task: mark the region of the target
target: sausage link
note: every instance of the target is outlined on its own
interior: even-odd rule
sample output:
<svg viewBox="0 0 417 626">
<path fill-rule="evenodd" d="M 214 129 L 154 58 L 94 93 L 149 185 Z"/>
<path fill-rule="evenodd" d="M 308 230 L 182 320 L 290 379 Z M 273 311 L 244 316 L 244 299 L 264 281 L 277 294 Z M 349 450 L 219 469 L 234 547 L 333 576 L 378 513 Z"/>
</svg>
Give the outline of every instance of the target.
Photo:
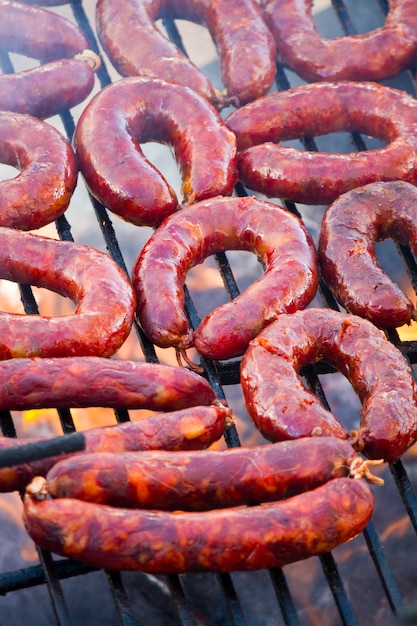
<svg viewBox="0 0 417 626">
<path fill-rule="evenodd" d="M 155 344 L 161 347 L 175 346 L 180 352 L 192 345 L 204 356 L 214 359 L 224 359 L 243 354 L 250 340 L 268 324 L 283 312 L 292 312 L 307 305 L 315 295 L 317 287 L 317 256 L 312 239 L 300 220 L 282 207 L 251 197 L 215 197 L 182 209 L 165 220 L 144 246 L 132 269 L 132 282 L 137 298 L 137 314 L 144 331 Z M 233 249 L 253 251 L 265 265 L 265 273 L 237 298 L 211 312 L 194 332 L 190 332 L 184 310 L 183 286 L 188 270 L 216 252 Z M 154 289 L 156 282 L 160 286 L 158 294 Z M 166 296 L 160 299 L 159 293 Z"/>
<path fill-rule="evenodd" d="M 345 309 L 352 313 L 368 319 L 378 326 L 388 328 L 397 327 L 407 323 L 417 315 L 414 306 L 407 296 L 391 279 L 376 259 L 375 243 L 390 238 L 403 245 L 409 246 L 413 254 L 417 254 L 417 188 L 409 183 L 402 181 L 389 182 L 373 183 L 352 190 L 341 196 L 326 209 L 322 219 L 319 240 L 319 259 L 324 280 Z"/>
<path fill-rule="evenodd" d="M 122 76 L 149 76 L 183 84 L 220 107 L 232 99 L 241 104 L 245 103 L 267 93 L 272 84 L 276 71 L 275 60 L 276 52 L 275 41 L 265 24 L 257 3 L 253 0 L 240 0 L 234 3 L 224 0 L 211 3 L 200 0 L 128 0 L 124 2 L 123 11 L 115 0 L 99 0 L 96 6 L 96 19 L 99 38 L 111 61 Z M 207 26 L 219 53 L 221 78 L 227 90 L 224 96 L 214 89 L 209 80 L 157 27 L 156 20 L 165 17 L 184 19 Z"/>
<path fill-rule="evenodd" d="M 83 431 L 85 438 L 85 451 L 76 454 L 79 461 L 82 454 L 111 452 L 112 454 L 148 450 L 202 450 L 222 437 L 232 418 L 231 410 L 219 404 L 206 406 L 190 406 L 184 409 L 168 410 L 163 413 L 158 413 L 142 419 Z M 0 469 L 0 492 L 22 491 L 36 475 L 45 476 L 55 463 L 64 459 L 62 455 L 49 457 Z M 0 451 L 13 447 L 43 441 L 41 438 L 24 438 L 20 439 L 0 437 Z M 193 402 L 198 402 L 197 396 Z"/>
<path fill-rule="evenodd" d="M 115 570 L 137 570 L 154 574 L 169 574 L 206 571 L 227 572 L 278 567 L 316 555 L 325 553 L 354 537 L 363 530 L 371 518 L 374 506 L 374 492 L 365 480 L 341 477 L 330 481 L 308 492 L 296 495 L 283 501 L 248 507 L 240 507 L 200 512 L 172 512 L 136 510 L 101 505 L 71 498 L 45 499 L 41 495 L 45 485 L 41 478 L 29 486 L 24 501 L 24 522 L 27 532 L 38 545 L 55 553 L 76 559 L 97 567 Z"/>
<path fill-rule="evenodd" d="M 403 180 L 415 184 L 417 180 L 417 139 L 415 130 L 417 121 L 417 102 L 413 97 L 400 90 L 370 82 L 360 83 L 342 81 L 338 83 L 318 83 L 294 87 L 285 91 L 271 93 L 245 106 L 228 116 L 226 123 L 236 136 L 239 153 L 238 158 L 239 176 L 243 184 L 269 197 L 285 198 L 307 204 L 328 204 L 350 189 L 373 182 L 388 180 Z M 360 132 L 387 142 L 386 146 L 370 150 L 346 154 L 305 151 L 277 144 L 282 141 L 305 137 L 313 137 L 339 131 Z"/>
<path fill-rule="evenodd" d="M 80 457 L 63 460 L 53 466 L 47 476 L 47 491 L 54 497 L 70 497 L 97 503 L 130 508 L 146 508 L 165 510 L 203 510 L 274 501 L 313 489 L 321 484 L 337 477 L 349 475 L 350 464 L 357 455 L 349 443 L 336 438 L 306 438 L 252 447 L 241 447 L 222 450 L 175 452 L 102 453 L 84 454 Z"/>
<path fill-rule="evenodd" d="M 193 202 L 217 195 L 230 195 L 237 180 L 235 139 L 233 133 L 228 130 L 216 109 L 200 96 L 184 86 L 156 79 L 134 77 L 122 79 L 100 91 L 85 108 L 77 124 L 74 137 L 74 144 L 81 172 L 92 195 L 108 208 L 126 220 L 139 225 L 156 226 L 167 216 L 177 210 L 178 201 L 175 192 L 160 173 L 144 155 L 140 147 L 140 142 L 155 141 L 172 144 L 182 177 L 182 192 L 185 202 Z"/>
<path fill-rule="evenodd" d="M 49 289 L 72 300 L 77 305 L 73 314 L 55 317 L 0 312 L 0 360 L 18 357 L 87 356 L 109 356 L 115 353 L 129 335 L 134 316 L 135 300 L 132 288 L 126 275 L 108 255 L 88 246 L 68 241 L 61 241 L 14 229 L 0 227 L 0 278 L 15 282 Z"/>
<path fill-rule="evenodd" d="M 304 366 L 323 359 L 347 377 L 362 403 L 360 429 L 350 435 L 352 444 L 369 458 L 395 462 L 417 439 L 416 404 L 416 387 L 410 366 L 399 350 L 387 340 L 383 332 L 370 322 L 357 316 L 342 313 L 328 309 L 311 308 L 288 315 L 282 315 L 252 341 L 241 362 L 241 383 L 248 412 L 261 433 L 269 440 L 276 441 L 308 436 L 337 436 L 347 439 L 349 435 L 343 426 L 320 402 L 318 398 L 304 387 L 298 371 Z"/>
<path fill-rule="evenodd" d="M 347 80 L 360 81 L 368 80 L 379 81 L 394 77 L 403 71 L 414 67 L 417 50 L 417 7 L 414 0 L 389 0 L 389 6 L 384 25 L 370 32 L 327 39 L 319 34 L 313 18 L 311 0 L 263 0 L 262 5 L 264 17 L 276 41 L 279 61 L 294 71 L 307 82 Z"/>
</svg>

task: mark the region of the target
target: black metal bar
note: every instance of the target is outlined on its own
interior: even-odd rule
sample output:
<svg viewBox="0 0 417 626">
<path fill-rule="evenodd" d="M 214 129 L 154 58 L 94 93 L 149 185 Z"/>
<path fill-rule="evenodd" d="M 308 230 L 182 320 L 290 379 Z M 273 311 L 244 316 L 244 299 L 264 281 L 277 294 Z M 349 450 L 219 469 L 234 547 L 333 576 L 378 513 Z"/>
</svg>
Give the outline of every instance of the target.
<svg viewBox="0 0 417 626">
<path fill-rule="evenodd" d="M 0 450 L 0 468 L 26 463 L 53 456 L 57 456 L 81 451 L 85 449 L 85 436 L 81 431 L 73 434 L 60 436 L 40 441 L 34 442 L 23 443 L 19 440 L 20 443 L 9 448 Z"/>
<path fill-rule="evenodd" d="M 270 570 L 270 575 L 280 607 L 285 624 L 285 626 L 300 626 L 297 612 L 283 570 L 280 568 L 275 568 Z"/>
<path fill-rule="evenodd" d="M 336 562 L 332 554 L 327 552 L 319 557 L 322 567 L 340 614 L 344 626 L 357 626 L 358 623 L 340 576 Z"/>
</svg>

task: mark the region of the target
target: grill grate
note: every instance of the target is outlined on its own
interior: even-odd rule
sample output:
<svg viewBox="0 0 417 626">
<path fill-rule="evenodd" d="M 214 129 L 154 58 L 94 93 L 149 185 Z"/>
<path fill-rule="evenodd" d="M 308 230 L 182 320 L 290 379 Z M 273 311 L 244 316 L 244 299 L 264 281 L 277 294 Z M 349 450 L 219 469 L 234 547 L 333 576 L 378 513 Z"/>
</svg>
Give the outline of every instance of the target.
<svg viewBox="0 0 417 626">
<path fill-rule="evenodd" d="M 42 550 L 38 550 L 39 564 L 0 572 L 0 608 L 4 600 L 24 590 L 32 590 L 36 598 L 41 597 L 41 589 L 48 589 L 50 605 L 42 607 L 46 615 L 52 614 L 58 625 L 96 623 L 100 605 L 110 606 L 109 615 L 99 623 L 131 626 L 142 623 L 190 626 L 228 624 L 232 626 L 282 624 L 289 626 L 324 624 L 353 626 L 363 624 L 387 624 L 390 617 L 399 613 L 404 605 L 413 602 L 412 581 L 405 585 L 406 566 L 392 550 L 386 551 L 387 543 L 382 535 L 384 512 L 382 504 L 375 519 L 353 543 L 358 546 L 358 567 L 349 572 L 340 550 L 312 559 L 304 564 L 305 571 L 316 567 L 314 596 L 319 607 L 325 598 L 330 616 L 325 622 L 321 611 L 317 614 L 314 606 L 307 607 L 295 585 L 291 567 L 247 574 L 217 575 L 147 576 L 142 574 L 107 572 L 100 578 L 96 569 L 68 559 L 56 558 Z M 417 501 L 409 473 L 413 468 L 412 459 L 408 462 L 399 461 L 390 466 L 386 481 L 387 489 L 395 491 L 413 531 L 417 532 Z M 129 274 L 123 239 L 117 232 L 118 227 L 103 206 L 89 196 L 90 207 L 99 227 L 105 248 L 123 270 Z M 104 61 L 97 75 L 100 88 L 112 82 L 111 70 L 99 47 L 94 28 L 92 2 L 75 0 L 67 5 L 72 17 L 88 36 L 93 50 L 100 53 Z M 201 359 L 206 375 L 220 398 L 229 397 L 229 390 L 239 388 L 239 360 L 225 363 L 214 363 Z M 326 398 L 325 378 L 335 371 L 324 362 L 303 370 L 306 382 L 330 408 L 331 402 Z M 239 295 L 239 287 L 228 254 L 221 253 L 214 258 L 229 298 Z M 355 34 L 355 27 L 352 18 L 355 2 L 333 1 L 327 10 L 336 14 L 344 33 Z M 78 595 L 92 575 L 95 586 L 87 601 L 94 617 L 75 618 Z M 413 365 L 417 362 L 417 341 L 401 341 L 396 331 L 391 331 L 389 337 L 404 353 Z M 398 252 L 417 293 L 417 270 L 414 258 L 406 247 L 398 246 Z M 136 324 L 135 333 L 145 360 L 158 361 L 157 351 Z M 191 289 L 185 288 L 186 308 L 190 323 L 195 329 L 200 320 Z M 20 291 L 26 313 L 38 313 L 36 299 L 30 287 L 21 286 Z M 58 410 L 58 415 L 63 434 L 75 433 L 76 427 L 70 410 Z M 60 239 L 74 240 L 73 228 L 65 215 L 55 222 Z M 1 411 L 0 422 L 3 435 L 15 438 L 16 432 L 12 414 Z M 186 52 L 177 23 L 167 19 L 162 24 L 172 40 Z M 354 594 L 368 584 L 364 579 L 354 580 L 362 564 L 375 589 L 366 605 L 366 594 Z M 279 65 L 275 88 L 282 90 L 291 88 L 293 76 Z M 65 111 L 59 118 L 69 139 L 73 136 L 76 121 L 72 111 Z M 319 295 L 322 303 L 337 310 L 337 302 L 321 281 Z M 241 434 L 238 427 L 228 431 L 226 445 L 240 446 Z M 408 73 L 398 78 L 402 87 L 414 94 L 413 77 Z M 14 72 L 13 60 L 7 55 L 1 55 L 0 66 L 3 72 Z M 365 150 L 367 139 L 352 133 L 351 140 L 356 150 Z M 291 203 L 286 203 L 287 208 L 308 221 L 310 215 Z M 387 11 L 387 2 L 374 0 L 375 8 L 382 18 Z M 309 150 L 317 150 L 315 138 L 306 138 L 303 146 Z M 115 419 L 120 422 L 129 419 L 128 412 L 115 410 Z M 21 607 L 16 604 L 13 623 L 19 624 Z M 243 196 L 247 191 L 239 184 L 235 190 Z M 7 461 L 0 453 L 0 464 Z M 387 607 L 378 618 L 378 610 Z M 145 595 L 149 602 L 141 605 Z M 72 582 L 72 591 L 66 584 Z"/>
</svg>

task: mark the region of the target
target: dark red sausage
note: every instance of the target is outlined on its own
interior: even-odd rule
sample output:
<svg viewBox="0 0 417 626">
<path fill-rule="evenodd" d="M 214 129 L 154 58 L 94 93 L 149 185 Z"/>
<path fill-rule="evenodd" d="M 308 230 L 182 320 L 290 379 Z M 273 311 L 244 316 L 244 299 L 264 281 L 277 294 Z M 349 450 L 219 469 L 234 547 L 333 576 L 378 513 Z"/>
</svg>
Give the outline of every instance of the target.
<svg viewBox="0 0 417 626">
<path fill-rule="evenodd" d="M 37 544 L 48 550 L 101 568 L 121 570 L 137 570 L 155 574 L 167 574 L 204 571 L 230 572 L 237 570 L 254 570 L 280 566 L 326 552 L 354 537 L 365 528 L 373 513 L 374 497 L 371 487 L 363 479 L 337 478 L 308 492 L 296 495 L 283 501 L 255 506 L 198 512 L 168 512 L 125 509 L 92 503 L 70 498 L 44 499 L 45 480 L 39 479 L 29 486 L 24 501 L 24 523 L 28 533 Z"/>
<path fill-rule="evenodd" d="M 235 139 L 233 133 L 228 130 L 216 109 L 200 96 L 186 87 L 158 79 L 142 78 L 124 78 L 101 90 L 85 108 L 77 124 L 73 140 L 81 171 L 92 194 L 108 208 L 126 220 L 139 225 L 156 226 L 167 216 L 178 209 L 178 201 L 175 193 L 163 176 L 144 155 L 139 144 L 148 140 L 171 144 L 182 174 L 182 192 L 185 202 L 193 202 L 217 195 L 231 195 L 237 179 Z"/>
<path fill-rule="evenodd" d="M 108 255 L 91 247 L 69 241 L 61 241 L 13 229 L 0 227 L 0 278 L 15 282 L 49 289 L 71 299 L 76 307 L 73 314 L 54 317 L 38 315 L 24 315 L 16 313 L 0 312 L 0 359 L 21 357 L 84 356 L 109 356 L 115 353 L 129 335 L 134 316 L 135 300 L 132 288 L 126 275 Z"/>
<path fill-rule="evenodd" d="M 409 246 L 413 253 L 417 255 L 417 188 L 409 183 L 402 181 L 388 182 L 374 183 L 352 190 L 341 196 L 326 210 L 323 216 L 319 240 L 319 256 L 323 278 L 345 309 L 354 314 L 367 318 L 380 327 L 397 327 L 407 323 L 417 315 L 414 306 L 406 295 L 391 279 L 376 259 L 375 242 L 390 238 L 401 244 Z"/>
<path fill-rule="evenodd" d="M 16 177 L 0 182 L 0 225 L 21 230 L 33 230 L 50 223 L 65 212 L 68 206 L 77 182 L 78 168 L 74 153 L 66 138 L 57 130 L 48 124 L 31 116 L 4 111 L 0 111 L 0 162 L 16 167 L 20 171 Z"/>
<path fill-rule="evenodd" d="M 120 454 L 128 451 L 151 450 L 202 450 L 221 438 L 226 428 L 230 426 L 232 415 L 231 410 L 219 404 L 214 404 L 207 406 L 190 406 L 186 408 L 158 413 L 142 419 L 84 431 L 85 441 L 85 451 L 76 454 L 80 460 L 80 454 L 107 452 Z M 37 475 L 45 475 L 56 462 L 63 459 L 63 456 L 53 456 L 39 460 L 0 469 L 0 492 L 21 491 Z M 39 438 L 25 438 L 19 439 L 0 437 L 0 450 L 45 440 Z M 193 402 L 199 402 L 197 395 Z M 194 400 L 188 398 L 188 404 Z M 178 401 L 178 407 L 183 404 Z M 175 407 L 174 400 L 171 407 Z"/>
<path fill-rule="evenodd" d="M 339 422 L 302 383 L 299 371 L 305 365 L 324 359 L 348 378 L 362 403 L 360 429 L 350 435 L 353 446 L 371 459 L 383 459 L 388 462 L 394 462 L 415 442 L 417 435 L 416 404 L 416 387 L 410 366 L 401 353 L 376 326 L 363 318 L 327 309 L 311 308 L 288 315 L 282 315 L 252 341 L 241 362 L 241 382 L 247 409 L 257 427 L 267 439 L 274 441 L 310 436 L 336 436 L 348 439 L 349 434 Z"/>
<path fill-rule="evenodd" d="M 270 197 L 284 198 L 307 204 L 328 204 L 350 189 L 373 182 L 388 180 L 404 180 L 411 183 L 417 183 L 417 138 L 416 134 L 417 114 L 417 101 L 404 91 L 373 83 L 341 81 L 333 83 L 319 83 L 298 86 L 286 91 L 272 93 L 232 113 L 226 120 L 227 125 L 235 133 L 239 150 L 238 161 L 239 175 L 242 182 L 250 188 Z M 370 150 L 345 154 L 304 151 L 289 146 L 277 145 L 282 141 L 305 137 L 313 137 L 339 131 L 356 131 L 387 142 L 386 146 Z"/>
<path fill-rule="evenodd" d="M 123 12 L 116 0 L 99 0 L 96 6 L 96 19 L 99 38 L 113 64 L 122 76 L 148 76 L 184 84 L 220 107 L 232 98 L 242 104 L 267 93 L 272 84 L 276 71 L 275 61 L 276 51 L 274 39 L 265 24 L 257 2 L 253 0 L 240 0 L 232 3 L 228 0 L 220 0 L 211 3 L 204 0 L 128 0 L 123 3 Z M 179 18 L 206 25 L 219 52 L 221 77 L 226 88 L 226 95 L 220 94 L 214 89 L 209 80 L 158 28 L 156 20 L 166 17 Z"/>
<path fill-rule="evenodd" d="M 309 0 L 262 0 L 262 10 L 266 21 L 276 41 L 279 60 L 285 65 L 298 73 L 300 77 L 309 82 L 325 80 L 348 80 L 361 81 L 366 80 L 381 81 L 395 76 L 404 70 L 414 68 L 417 51 L 417 6 L 414 0 L 389 0 L 388 12 L 383 26 L 370 32 L 327 39 L 321 36 L 316 27 L 312 12 L 313 3 Z"/>
<path fill-rule="evenodd" d="M 218 450 L 175 452 L 160 451 L 116 454 L 111 452 L 86 454 L 61 461 L 54 465 L 47 475 L 48 492 L 54 497 L 68 497 L 115 506 L 169 510 L 204 510 L 273 501 L 311 490 L 329 480 L 342 476 L 348 476 L 350 465 L 356 454 L 350 444 L 337 438 L 309 438 L 266 445 Z"/>
<path fill-rule="evenodd" d="M 155 232 L 142 249 L 132 271 L 132 281 L 137 299 L 137 314 L 144 331 L 155 344 L 161 347 L 175 346 L 180 352 L 192 345 L 204 356 L 214 359 L 225 359 L 242 354 L 253 337 L 283 312 L 292 312 L 307 305 L 315 295 L 317 287 L 317 257 L 312 239 L 300 220 L 282 207 L 251 197 L 216 197 L 182 209 L 168 218 Z M 216 252 L 233 249 L 253 251 L 264 264 L 266 272 L 238 297 L 209 314 L 194 332 L 190 332 L 184 310 L 183 284 L 188 270 Z M 155 284 L 160 285 L 157 292 L 154 288 Z"/>
</svg>

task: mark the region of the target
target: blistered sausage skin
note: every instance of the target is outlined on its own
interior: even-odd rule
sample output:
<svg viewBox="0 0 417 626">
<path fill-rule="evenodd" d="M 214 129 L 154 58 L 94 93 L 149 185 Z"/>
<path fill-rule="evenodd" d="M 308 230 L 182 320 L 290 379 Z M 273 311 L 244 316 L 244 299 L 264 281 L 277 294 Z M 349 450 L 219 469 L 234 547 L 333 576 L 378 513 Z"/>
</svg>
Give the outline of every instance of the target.
<svg viewBox="0 0 417 626">
<path fill-rule="evenodd" d="M 45 485 L 41 478 L 28 486 L 24 501 L 24 522 L 27 532 L 38 545 L 55 553 L 70 557 L 98 567 L 114 570 L 136 570 L 156 574 L 169 574 L 206 571 L 227 572 L 238 570 L 254 570 L 280 566 L 326 552 L 354 537 L 365 528 L 373 513 L 374 497 L 372 489 L 365 480 L 342 477 L 329 481 L 315 489 L 278 502 L 246 507 L 239 507 L 199 512 L 172 512 L 137 510 L 102 505 L 69 498 L 46 499 L 42 495 Z"/>
<path fill-rule="evenodd" d="M 352 313 L 370 319 L 376 326 L 389 328 L 401 326 L 415 318 L 416 312 L 413 304 L 405 293 L 391 279 L 380 265 L 376 257 L 375 242 L 391 238 L 401 244 L 409 246 L 413 254 L 417 254 L 417 188 L 412 184 L 402 181 L 374 183 L 352 190 L 341 196 L 326 209 L 322 220 L 319 241 L 319 256 L 323 278 L 344 308 Z"/>
<path fill-rule="evenodd" d="M 316 27 L 313 16 L 311 0 L 261 0 L 262 11 L 265 19 L 276 41 L 279 60 L 308 82 L 346 80 L 361 81 L 365 80 L 380 81 L 394 77 L 404 70 L 413 68 L 417 54 L 417 6 L 414 0 L 389 0 L 387 13 L 384 25 L 370 32 L 327 39 L 321 36 Z"/>
<path fill-rule="evenodd" d="M 239 176 L 244 185 L 269 197 L 284 198 L 307 204 L 328 204 L 350 189 L 373 182 L 388 180 L 404 180 L 414 184 L 417 180 L 416 156 L 417 152 L 417 101 L 404 91 L 370 82 L 341 81 L 332 83 L 324 82 L 298 86 L 285 91 L 271 93 L 245 106 L 229 115 L 225 123 L 235 133 L 239 152 L 238 157 Z M 289 146 L 277 145 L 282 141 L 305 137 L 314 137 L 340 131 L 358 132 L 380 139 L 388 144 L 382 147 L 359 152 L 343 153 L 330 153 L 299 150 Z"/>
<path fill-rule="evenodd" d="M 56 463 L 46 475 L 48 492 L 54 497 L 70 497 L 97 503 L 130 508 L 150 508 L 164 510 L 204 510 L 273 501 L 307 491 L 337 477 L 349 475 L 350 464 L 357 455 L 349 443 L 336 438 L 306 438 L 296 440 L 251 447 L 241 447 L 224 450 L 214 450 L 183 452 L 172 452 L 160 451 L 116 454 L 112 453 L 93 453 L 67 459 Z"/>
<path fill-rule="evenodd" d="M 0 74 L 0 109 L 29 114 L 42 119 L 50 117 L 83 101 L 90 93 L 94 87 L 95 73 L 100 64 L 99 57 L 89 49 L 89 41 L 80 28 L 62 16 L 46 9 L 8 0 L 1 0 L 0 5 L 0 49 L 21 54 L 41 62 L 40 66 L 11 74 Z"/>
<path fill-rule="evenodd" d="M 282 207 L 251 197 L 217 197 L 183 208 L 165 220 L 144 246 L 135 263 L 132 272 L 132 282 L 137 299 L 137 314 L 144 331 L 155 344 L 161 347 L 175 346 L 179 352 L 193 345 L 201 354 L 212 359 L 225 359 L 242 354 L 250 341 L 258 332 L 283 312 L 292 312 L 307 305 L 314 297 L 317 287 L 317 255 L 310 235 L 300 220 Z M 189 329 L 184 309 L 183 287 L 188 270 L 216 252 L 235 249 L 253 251 L 265 266 L 265 273 L 235 299 L 217 308 L 205 317 L 194 332 Z M 154 288 L 155 284 L 159 285 L 158 292 Z"/>
<path fill-rule="evenodd" d="M 50 223 L 65 212 L 68 206 L 77 182 L 78 168 L 74 152 L 65 137 L 52 126 L 31 116 L 4 111 L 0 111 L 0 162 L 13 166 L 20 170 L 15 177 L 0 182 L 0 226 L 25 230 L 34 230 Z"/>
<path fill-rule="evenodd" d="M 85 438 L 85 451 L 74 453 L 80 459 L 82 454 L 111 452 L 113 454 L 152 450 L 202 450 L 221 438 L 226 428 L 230 426 L 232 415 L 231 409 L 218 404 L 192 406 L 200 399 L 196 396 L 188 401 L 189 407 L 175 410 L 175 401 L 171 404 L 172 409 L 162 413 L 156 413 L 146 418 L 83 431 Z M 49 457 L 0 469 L 0 492 L 22 491 L 34 477 L 40 475 L 45 476 L 55 463 L 64 459 L 62 455 Z M 16 438 L 0 437 L 0 451 L 14 447 L 44 441 L 40 438 Z M 176 404 L 181 406 L 187 401 L 183 400 Z"/>
<path fill-rule="evenodd" d="M 257 2 L 253 0 L 240 0 L 234 3 L 224 0 L 209 3 L 205 0 L 126 0 L 122 12 L 116 0 L 99 0 L 96 6 L 96 19 L 99 38 L 111 61 L 122 76 L 152 76 L 186 85 L 220 107 L 231 98 L 242 104 L 261 96 L 271 87 L 276 71 L 275 61 L 276 51 L 274 39 L 265 24 Z M 156 21 L 163 17 L 179 18 L 206 25 L 219 52 L 221 77 L 227 93 L 223 96 L 213 87 L 208 78 L 158 28 Z"/>
<path fill-rule="evenodd" d="M 356 449 L 362 451 L 369 459 L 383 459 L 387 462 L 394 462 L 415 442 L 417 435 L 416 408 L 416 387 L 410 366 L 399 350 L 387 340 L 383 332 L 366 319 L 328 309 L 311 308 L 288 315 L 282 315 L 252 341 L 241 362 L 241 383 L 248 412 L 259 430 L 268 440 L 277 441 L 309 436 L 338 436 L 350 440 Z M 303 385 L 299 372 L 302 367 L 321 359 L 325 360 L 347 377 L 362 403 L 359 430 L 349 434 L 332 413 L 323 407 L 318 398 Z"/>
<path fill-rule="evenodd" d="M 108 255 L 91 247 L 69 241 L 61 241 L 10 228 L 0 227 L 0 278 L 14 282 L 46 288 L 68 298 L 75 303 L 74 314 L 51 317 L 40 315 L 29 315 L 16 313 L 0 312 L 0 360 L 20 357 L 112 356 L 128 337 L 133 322 L 135 307 L 135 297 L 130 283 L 126 275 Z"/>
<path fill-rule="evenodd" d="M 74 145 L 80 168 L 89 189 L 94 196 L 109 209 L 124 219 L 138 225 L 156 226 L 179 207 L 176 193 L 164 178 L 162 173 L 145 158 L 139 143 L 153 141 L 171 144 L 182 175 L 182 193 L 184 201 L 189 203 L 218 195 L 230 195 L 237 180 L 236 159 L 236 145 L 233 133 L 228 130 L 216 109 L 200 96 L 184 86 L 157 79 L 143 78 L 124 78 L 101 90 L 85 108 L 77 124 L 74 137 Z"/>
</svg>

